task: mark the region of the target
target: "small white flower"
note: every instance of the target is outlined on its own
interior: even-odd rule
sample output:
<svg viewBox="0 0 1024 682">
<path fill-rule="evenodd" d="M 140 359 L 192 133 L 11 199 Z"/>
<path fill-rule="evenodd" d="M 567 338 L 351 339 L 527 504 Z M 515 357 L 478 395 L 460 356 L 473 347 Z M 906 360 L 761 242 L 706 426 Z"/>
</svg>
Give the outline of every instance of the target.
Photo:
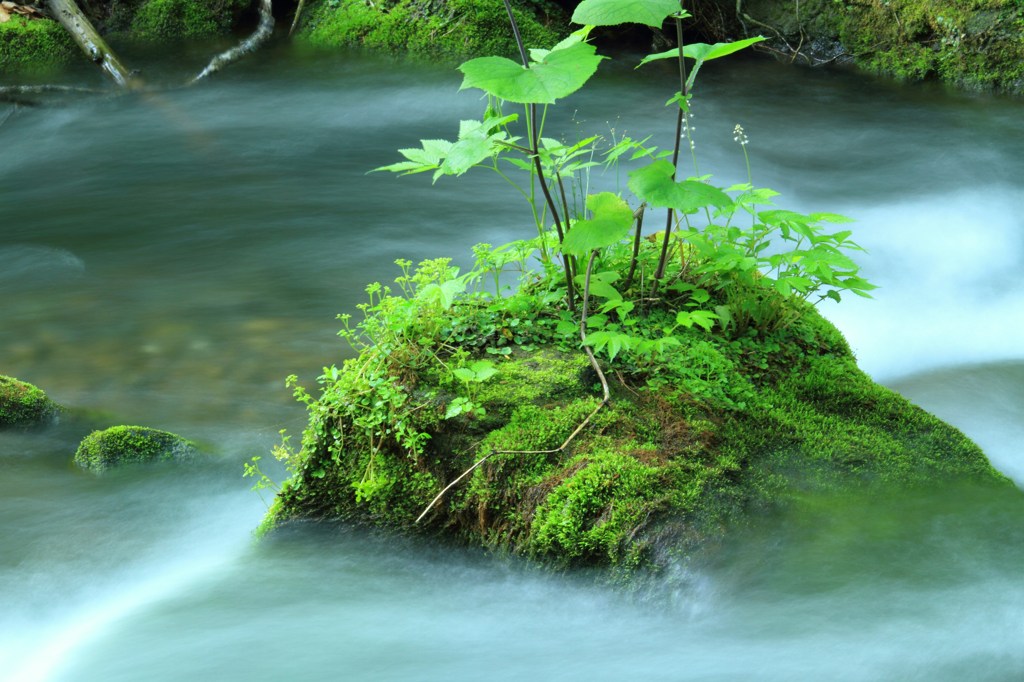
<svg viewBox="0 0 1024 682">
<path fill-rule="evenodd" d="M 745 146 L 749 141 L 746 135 L 742 126 L 737 124 L 734 129 L 734 141 L 738 143 L 742 146 Z"/>
</svg>

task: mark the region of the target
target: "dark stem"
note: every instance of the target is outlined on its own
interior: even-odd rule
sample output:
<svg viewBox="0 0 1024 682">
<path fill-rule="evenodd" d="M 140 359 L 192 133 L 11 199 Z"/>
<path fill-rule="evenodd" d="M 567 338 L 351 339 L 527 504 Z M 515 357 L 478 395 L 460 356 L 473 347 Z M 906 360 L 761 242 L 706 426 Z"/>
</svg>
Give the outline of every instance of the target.
<svg viewBox="0 0 1024 682">
<path fill-rule="evenodd" d="M 519 50 L 524 67 L 529 69 L 529 61 L 521 35 L 510 4 L 509 0 L 504 0 L 504 3 L 511 26 L 517 46 Z"/>
<path fill-rule="evenodd" d="M 642 227 L 646 204 L 642 204 L 635 213 L 636 226 L 634 240 L 631 262 L 629 271 L 623 287 L 623 292 L 628 291 L 632 283 L 637 265 L 641 238 Z"/>
<path fill-rule="evenodd" d="M 672 164 L 675 169 L 678 164 L 683 126 L 685 98 L 687 94 L 685 60 L 683 54 L 684 45 L 683 40 L 682 19 L 677 16 L 675 20 L 679 52 L 678 59 L 681 88 L 680 93 L 684 100 L 680 105 L 677 115 L 675 141 L 673 149 Z M 657 269 L 655 273 L 653 286 L 656 291 L 660 279 L 664 276 L 664 271 L 667 264 L 667 255 L 674 215 L 674 211 L 671 207 L 668 211 L 661 252 Z M 674 170 L 673 180 L 676 174 Z"/>
<path fill-rule="evenodd" d="M 541 188 L 545 198 L 548 208 L 551 212 L 560 244 L 564 238 L 564 233 L 557 207 L 547 184 L 539 154 L 539 138 L 537 104 L 531 104 L 528 109 L 531 144 L 531 153 Z M 509 0 L 503 0 L 514 36 L 524 67 L 529 70 L 529 61 L 523 40 L 513 13 Z M 563 253 L 563 263 L 566 275 L 567 289 L 567 306 L 570 311 L 575 311 L 575 295 L 569 258 Z"/>
</svg>

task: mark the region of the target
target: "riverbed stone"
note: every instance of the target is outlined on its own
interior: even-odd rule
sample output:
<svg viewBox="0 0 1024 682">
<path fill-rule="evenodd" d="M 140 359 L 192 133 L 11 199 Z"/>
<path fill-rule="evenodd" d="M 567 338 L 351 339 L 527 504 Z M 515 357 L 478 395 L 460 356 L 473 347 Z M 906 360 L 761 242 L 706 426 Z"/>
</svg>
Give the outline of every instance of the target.
<svg viewBox="0 0 1024 682">
<path fill-rule="evenodd" d="M 59 412 L 59 407 L 39 388 L 31 384 L 8 376 L 0 375 L 0 427 L 18 425 L 27 425 L 43 423 L 53 419 Z"/>
<path fill-rule="evenodd" d="M 74 461 L 82 467 L 96 471 L 101 471 L 127 463 L 194 459 L 198 453 L 195 444 L 173 433 L 140 426 L 126 426 L 122 425 L 92 432 L 82 440 L 74 456 Z"/>
</svg>

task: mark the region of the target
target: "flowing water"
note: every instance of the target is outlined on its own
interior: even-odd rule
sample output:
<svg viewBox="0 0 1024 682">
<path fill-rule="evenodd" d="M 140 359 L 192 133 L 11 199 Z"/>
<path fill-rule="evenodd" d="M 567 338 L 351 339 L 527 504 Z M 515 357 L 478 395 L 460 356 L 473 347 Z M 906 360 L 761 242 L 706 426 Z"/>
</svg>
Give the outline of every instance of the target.
<svg viewBox="0 0 1024 682">
<path fill-rule="evenodd" d="M 498 178 L 472 174 L 458 181 L 365 174 L 420 138 L 452 136 L 458 119 L 479 115 L 481 104 L 450 68 L 415 66 L 352 55 L 307 55 L 270 49 L 197 87 L 115 98 L 66 96 L 37 107 L 19 106 L 0 126 L 0 372 L 36 383 L 73 411 L 54 428 L 0 432 L 0 679 L 20 681 L 217 680 L 1011 680 L 1024 678 L 1024 511 L 1019 498 L 966 490 L 869 500 L 832 500 L 771 521 L 735 539 L 711 566 L 687 568 L 644 598 L 472 552 L 333 527 L 295 528 L 258 544 L 251 537 L 266 507 L 241 476 L 243 461 L 270 450 L 282 428 L 301 431 L 304 416 L 283 384 L 289 373 L 311 387 L 323 366 L 344 358 L 334 315 L 353 311 L 367 282 L 394 278 L 393 259 L 451 256 L 466 264 L 470 245 L 529 236 L 529 214 Z M 1019 101 L 953 94 L 936 87 L 904 87 L 851 75 L 737 60 L 705 67 L 697 93 L 697 137 L 702 169 L 726 184 L 746 179 L 732 127 L 745 125 L 756 183 L 783 192 L 782 206 L 853 215 L 867 275 L 882 286 L 874 301 L 845 301 L 824 311 L 847 335 L 866 371 L 973 436 L 1003 472 L 1024 486 L 1024 189 L 1024 134 Z M 667 146 L 672 115 L 662 106 L 674 86 L 670 72 L 610 67 L 587 94 L 574 97 L 552 115 L 553 130 L 656 135 Z M 91 428 L 133 422 L 178 432 L 201 443 L 210 456 L 202 465 L 129 468 L 98 477 L 78 470 L 69 462 L 78 442 Z M 150 83 L 180 83 L 203 65 L 199 52 L 148 65 Z M 593 182 L 614 189 L 623 179 L 604 175 Z"/>
</svg>

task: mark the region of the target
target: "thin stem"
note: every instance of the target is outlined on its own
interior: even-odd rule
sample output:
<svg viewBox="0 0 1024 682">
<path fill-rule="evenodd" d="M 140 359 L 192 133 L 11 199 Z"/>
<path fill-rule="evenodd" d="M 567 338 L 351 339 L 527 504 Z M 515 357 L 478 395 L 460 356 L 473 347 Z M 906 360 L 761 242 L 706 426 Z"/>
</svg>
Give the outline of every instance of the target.
<svg viewBox="0 0 1024 682">
<path fill-rule="evenodd" d="M 628 291 L 632 283 L 638 261 L 638 255 L 640 246 L 642 227 L 646 204 L 641 205 L 634 214 L 636 225 L 633 248 L 629 272 L 623 286 L 623 292 Z"/>
<path fill-rule="evenodd" d="M 560 245 L 564 237 L 563 226 L 554 200 L 552 196 L 546 180 L 539 152 L 539 133 L 537 105 L 532 103 L 528 107 L 528 124 L 532 155 L 537 176 L 548 208 L 551 212 L 558 236 Z M 516 21 L 509 0 L 503 0 L 512 29 L 513 33 L 525 69 L 530 69 L 528 56 Z M 570 311 L 575 311 L 575 295 L 569 258 L 563 253 L 563 263 L 565 271 L 567 287 L 567 306 Z"/>
<path fill-rule="evenodd" d="M 688 92 L 685 61 L 683 53 L 684 47 L 682 25 L 682 19 L 677 16 L 675 20 L 679 53 L 678 62 L 681 88 L 680 95 L 683 99 L 679 104 L 679 109 L 677 113 L 676 130 L 672 159 L 673 169 L 677 167 L 679 157 L 684 118 L 688 113 L 686 109 L 687 104 L 686 99 Z M 664 275 L 665 268 L 667 264 L 667 256 L 674 216 L 674 210 L 670 208 L 667 215 L 661 252 L 658 265 L 654 274 L 654 290 L 656 290 L 659 281 Z M 692 152 L 693 146 L 689 131 L 690 127 L 687 119 L 687 135 Z M 675 179 L 676 171 L 674 170 L 672 179 Z"/>
<path fill-rule="evenodd" d="M 521 35 L 510 4 L 509 0 L 504 0 L 504 3 L 516 43 L 518 47 L 523 64 L 525 68 L 529 68 L 529 62 Z"/>
</svg>

